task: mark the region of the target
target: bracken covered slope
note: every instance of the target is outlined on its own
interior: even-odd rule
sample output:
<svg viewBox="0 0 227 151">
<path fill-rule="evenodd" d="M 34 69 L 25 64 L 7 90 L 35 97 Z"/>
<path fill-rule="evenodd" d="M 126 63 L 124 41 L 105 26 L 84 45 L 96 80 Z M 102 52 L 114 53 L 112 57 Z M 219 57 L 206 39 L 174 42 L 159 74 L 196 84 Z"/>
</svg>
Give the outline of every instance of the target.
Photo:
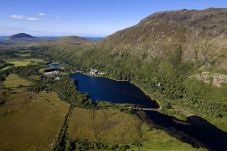
<svg viewBox="0 0 227 151">
<path fill-rule="evenodd" d="M 136 56 L 144 54 L 143 55 L 147 56 L 147 61 L 157 56 L 162 57 L 167 55 L 171 52 L 175 50 L 180 47 L 183 51 L 182 58 L 183 56 L 183 60 L 197 61 L 208 62 L 214 60 L 215 58 L 219 58 L 219 62 L 226 64 L 226 60 L 224 59 L 227 55 L 227 9 L 223 8 L 210 8 L 205 10 L 190 10 L 168 11 L 159 12 L 147 17 L 134 26 L 117 32 L 111 35 L 102 41 L 99 45 L 101 47 L 112 51 L 112 53 L 116 52 L 118 53 L 125 52 Z"/>
</svg>

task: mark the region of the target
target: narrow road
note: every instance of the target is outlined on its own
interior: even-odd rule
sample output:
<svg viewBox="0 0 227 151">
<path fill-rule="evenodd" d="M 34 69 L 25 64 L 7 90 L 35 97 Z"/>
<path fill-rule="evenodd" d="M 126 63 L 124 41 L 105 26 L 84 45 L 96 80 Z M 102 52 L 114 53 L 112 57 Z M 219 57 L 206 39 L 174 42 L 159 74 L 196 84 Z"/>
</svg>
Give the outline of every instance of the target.
<svg viewBox="0 0 227 151">
<path fill-rule="evenodd" d="M 160 109 L 150 108 L 133 108 L 134 110 L 147 111 L 156 111 Z"/>
</svg>

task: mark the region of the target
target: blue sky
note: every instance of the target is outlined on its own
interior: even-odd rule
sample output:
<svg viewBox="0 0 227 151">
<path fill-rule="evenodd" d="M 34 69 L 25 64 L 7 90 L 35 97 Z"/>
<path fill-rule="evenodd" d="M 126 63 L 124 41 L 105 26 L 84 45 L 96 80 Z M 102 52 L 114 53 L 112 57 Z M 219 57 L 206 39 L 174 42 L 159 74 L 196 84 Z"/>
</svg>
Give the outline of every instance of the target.
<svg viewBox="0 0 227 151">
<path fill-rule="evenodd" d="M 165 10 L 192 9 L 203 9 L 211 7 L 216 7 L 227 8 L 227 0 L 2 0 L 0 3 L 0 35 L 9 35 L 21 32 L 25 32 L 37 36 L 63 36 L 68 35 L 91 36 L 106 36 L 117 31 L 136 24 L 142 19 L 149 15 L 158 11 Z"/>
</svg>

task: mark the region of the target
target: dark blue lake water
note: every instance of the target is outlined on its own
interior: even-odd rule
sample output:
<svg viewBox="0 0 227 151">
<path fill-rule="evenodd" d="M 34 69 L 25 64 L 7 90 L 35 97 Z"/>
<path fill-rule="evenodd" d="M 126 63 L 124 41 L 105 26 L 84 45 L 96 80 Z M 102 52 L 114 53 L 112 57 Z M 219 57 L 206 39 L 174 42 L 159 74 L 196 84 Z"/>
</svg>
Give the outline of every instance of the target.
<svg viewBox="0 0 227 151">
<path fill-rule="evenodd" d="M 56 68 L 61 66 L 61 64 L 57 63 L 52 63 L 48 65 L 51 67 Z"/>
<path fill-rule="evenodd" d="M 74 74 L 71 74 L 70 77 L 78 82 L 76 86 L 79 91 L 84 93 L 88 93 L 89 97 L 94 101 L 100 100 L 104 101 L 108 101 L 114 103 L 125 103 L 134 104 L 141 107 L 153 108 L 157 108 L 160 106 L 154 101 L 153 101 L 147 96 L 137 87 L 129 82 L 112 80 L 110 79 L 97 77 L 93 77 L 78 73 Z"/>
<path fill-rule="evenodd" d="M 136 112 L 139 117 L 147 123 L 159 129 L 165 130 L 169 134 L 182 141 L 188 143 L 197 148 L 202 147 L 208 148 L 208 150 L 221 151 L 227 150 L 227 133 L 219 129 L 204 119 L 198 116 L 190 116 L 186 121 L 182 121 L 170 116 L 160 113 L 156 111 L 147 111 L 143 113 L 141 112 Z M 92 100 L 101 100 L 108 101 L 114 103 L 126 103 L 135 104 L 144 107 L 155 108 L 159 107 L 157 103 L 153 101 L 147 96 L 137 87 L 129 82 L 117 81 L 105 78 L 93 77 L 77 73 L 69 75 L 71 78 L 77 81 L 76 84 L 78 90 L 85 93 L 88 93 Z"/>
<path fill-rule="evenodd" d="M 200 147 L 204 147 L 211 151 L 227 151 L 227 133 L 219 129 L 215 126 L 210 123 L 206 120 L 201 117 L 193 115 L 193 116 L 188 117 L 186 121 L 182 121 L 173 117 L 160 113 L 156 111 L 146 111 L 146 116 L 147 120 L 144 120 L 149 124 L 153 124 L 151 125 L 155 127 L 164 130 L 170 134 L 171 135 L 182 141 L 190 144 L 194 147 L 198 148 Z"/>
</svg>

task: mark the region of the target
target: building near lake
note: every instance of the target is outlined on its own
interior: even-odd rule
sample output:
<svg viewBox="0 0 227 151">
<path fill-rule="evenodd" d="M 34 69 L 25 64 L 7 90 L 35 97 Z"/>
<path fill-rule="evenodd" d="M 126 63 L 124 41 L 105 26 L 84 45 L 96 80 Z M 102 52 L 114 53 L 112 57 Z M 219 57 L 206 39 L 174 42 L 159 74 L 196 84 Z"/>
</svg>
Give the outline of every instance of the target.
<svg viewBox="0 0 227 151">
<path fill-rule="evenodd" d="M 46 76 L 50 76 L 57 75 L 61 72 L 59 70 L 54 68 L 55 69 L 47 69 L 44 71 L 44 75 Z"/>
<path fill-rule="evenodd" d="M 90 75 L 93 76 L 97 75 L 98 73 L 98 69 L 91 69 L 90 71 Z"/>
</svg>

